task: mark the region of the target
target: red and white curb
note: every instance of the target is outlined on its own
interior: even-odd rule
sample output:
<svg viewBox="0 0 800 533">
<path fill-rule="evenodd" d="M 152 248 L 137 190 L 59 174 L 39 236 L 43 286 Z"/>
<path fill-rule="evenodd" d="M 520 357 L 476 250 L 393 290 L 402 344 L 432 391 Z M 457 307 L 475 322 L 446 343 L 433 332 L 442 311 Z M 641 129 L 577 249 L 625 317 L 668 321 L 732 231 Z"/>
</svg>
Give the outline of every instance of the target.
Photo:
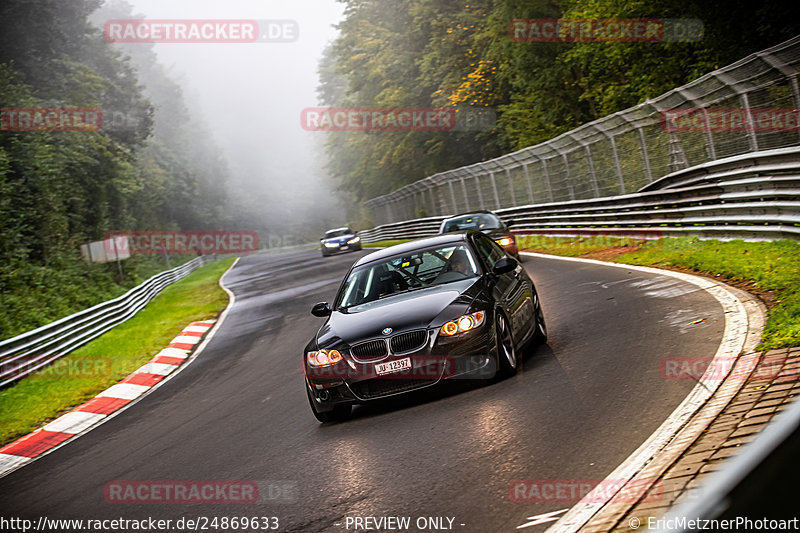
<svg viewBox="0 0 800 533">
<path fill-rule="evenodd" d="M 0 448 L 0 475 L 17 468 L 88 430 L 104 420 L 111 414 L 122 408 L 141 396 L 176 370 L 189 356 L 191 352 L 214 324 L 214 320 L 191 323 L 163 350 L 136 371 L 90 400 L 66 413 L 43 427 Z"/>
</svg>

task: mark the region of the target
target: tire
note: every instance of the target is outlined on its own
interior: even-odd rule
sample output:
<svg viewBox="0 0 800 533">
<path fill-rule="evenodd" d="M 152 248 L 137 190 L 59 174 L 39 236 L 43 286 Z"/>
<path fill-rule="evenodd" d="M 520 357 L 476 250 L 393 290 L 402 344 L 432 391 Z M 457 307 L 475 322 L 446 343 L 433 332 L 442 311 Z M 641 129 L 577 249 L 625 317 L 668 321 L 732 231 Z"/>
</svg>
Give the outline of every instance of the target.
<svg viewBox="0 0 800 533">
<path fill-rule="evenodd" d="M 496 334 L 496 345 L 498 369 L 498 375 L 502 378 L 512 376 L 516 374 L 519 366 L 519 359 L 515 345 L 509 322 L 502 313 L 498 312 L 496 318 L 495 330 Z"/>
<path fill-rule="evenodd" d="M 327 257 L 330 255 L 328 254 L 323 251 L 321 253 L 322 257 Z"/>
<path fill-rule="evenodd" d="M 336 405 L 331 411 L 318 411 L 310 390 L 306 387 L 307 395 L 311 409 L 315 417 L 319 422 L 326 423 L 340 422 L 349 418 L 351 413 L 351 405 L 347 404 L 342 404 Z"/>
<path fill-rule="evenodd" d="M 538 345 L 546 343 L 548 338 L 546 324 L 538 294 L 534 289 L 534 317 L 536 321 L 535 326 L 536 330 L 533 337 L 533 344 Z"/>
</svg>

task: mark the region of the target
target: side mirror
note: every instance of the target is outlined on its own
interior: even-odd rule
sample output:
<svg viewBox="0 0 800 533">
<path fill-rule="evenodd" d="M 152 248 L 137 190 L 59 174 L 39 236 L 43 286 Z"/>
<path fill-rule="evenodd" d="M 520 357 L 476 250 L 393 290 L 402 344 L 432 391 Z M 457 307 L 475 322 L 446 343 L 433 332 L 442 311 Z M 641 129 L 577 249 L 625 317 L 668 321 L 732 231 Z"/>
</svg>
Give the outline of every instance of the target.
<svg viewBox="0 0 800 533">
<path fill-rule="evenodd" d="M 331 308 L 327 302 L 319 302 L 312 307 L 311 314 L 318 317 L 325 317 L 331 315 Z"/>
<path fill-rule="evenodd" d="M 501 275 L 512 271 L 516 269 L 519 263 L 513 258 L 509 257 L 503 257 L 496 262 L 492 270 L 493 273 L 497 275 Z"/>
</svg>

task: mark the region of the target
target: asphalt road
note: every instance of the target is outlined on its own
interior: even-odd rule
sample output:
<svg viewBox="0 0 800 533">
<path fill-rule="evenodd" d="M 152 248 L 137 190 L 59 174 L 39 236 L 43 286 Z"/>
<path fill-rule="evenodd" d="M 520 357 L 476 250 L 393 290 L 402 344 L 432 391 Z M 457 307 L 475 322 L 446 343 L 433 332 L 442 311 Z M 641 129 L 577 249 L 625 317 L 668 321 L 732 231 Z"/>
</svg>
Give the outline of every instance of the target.
<svg viewBox="0 0 800 533">
<path fill-rule="evenodd" d="M 447 517 L 442 526 L 465 532 L 514 531 L 529 516 L 570 507 L 573 501 L 513 502 L 508 488 L 513 480 L 600 480 L 610 473 L 658 427 L 695 384 L 691 381 L 663 379 L 659 368 L 662 357 L 715 355 L 724 324 L 721 307 L 710 296 L 674 279 L 622 269 L 550 259 L 528 258 L 524 263 L 539 290 L 550 333 L 550 343 L 526 354 L 521 372 L 511 379 L 485 386 L 461 382 L 400 401 L 355 408 L 352 421 L 321 426 L 309 411 L 301 373 L 301 350 L 323 320 L 309 315 L 316 301 L 332 300 L 339 283 L 356 254 L 323 258 L 316 252 L 244 257 L 225 280 L 238 299 L 224 324 L 200 356 L 173 379 L 141 401 L 88 434 L 0 480 L 0 517 L 104 519 L 122 518 L 279 517 L 278 531 L 353 531 L 353 517 L 411 517 L 411 531 L 444 529 L 415 527 L 419 517 Z M 259 482 L 262 492 L 260 502 L 241 505 L 115 504 L 105 501 L 104 486 L 119 480 L 238 480 Z M 523 529 L 541 532 L 549 524 Z"/>
</svg>

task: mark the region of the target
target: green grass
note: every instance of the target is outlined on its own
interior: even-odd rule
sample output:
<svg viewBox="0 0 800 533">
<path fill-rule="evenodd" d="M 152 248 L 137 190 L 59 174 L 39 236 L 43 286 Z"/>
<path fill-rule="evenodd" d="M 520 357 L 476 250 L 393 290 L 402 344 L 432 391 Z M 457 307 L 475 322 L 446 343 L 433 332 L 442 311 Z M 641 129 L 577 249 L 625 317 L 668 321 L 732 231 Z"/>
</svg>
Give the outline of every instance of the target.
<svg viewBox="0 0 800 533">
<path fill-rule="evenodd" d="M 142 310 L 132 318 L 63 358 L 53 367 L 42 371 L 0 391 L 0 444 L 5 444 L 31 431 L 69 409 L 86 401 L 134 371 L 160 351 L 190 322 L 215 318 L 228 305 L 228 295 L 218 286 L 218 281 L 235 259 L 231 258 L 207 264 L 180 281 L 166 288 Z"/>
<path fill-rule="evenodd" d="M 371 243 L 363 243 L 362 247 L 366 248 L 370 248 L 387 247 L 403 243 L 408 242 L 413 239 L 403 239 L 399 240 L 387 240 L 379 241 Z"/>
<path fill-rule="evenodd" d="M 662 239 L 646 242 L 636 251 L 617 256 L 613 261 L 627 264 L 680 267 L 712 275 L 721 275 L 728 279 L 751 283 L 759 289 L 776 292 L 774 306 L 770 311 L 758 350 L 769 350 L 800 345 L 800 243 L 789 240 L 761 242 L 702 240 L 691 237 Z M 536 237 L 534 241 L 536 251 L 558 255 L 580 255 L 597 251 L 602 242 L 591 243 L 591 238 L 582 244 L 579 239 L 571 239 L 576 242 L 571 246 L 562 238 Z M 621 246 L 619 239 L 609 239 L 607 249 Z"/>
</svg>

